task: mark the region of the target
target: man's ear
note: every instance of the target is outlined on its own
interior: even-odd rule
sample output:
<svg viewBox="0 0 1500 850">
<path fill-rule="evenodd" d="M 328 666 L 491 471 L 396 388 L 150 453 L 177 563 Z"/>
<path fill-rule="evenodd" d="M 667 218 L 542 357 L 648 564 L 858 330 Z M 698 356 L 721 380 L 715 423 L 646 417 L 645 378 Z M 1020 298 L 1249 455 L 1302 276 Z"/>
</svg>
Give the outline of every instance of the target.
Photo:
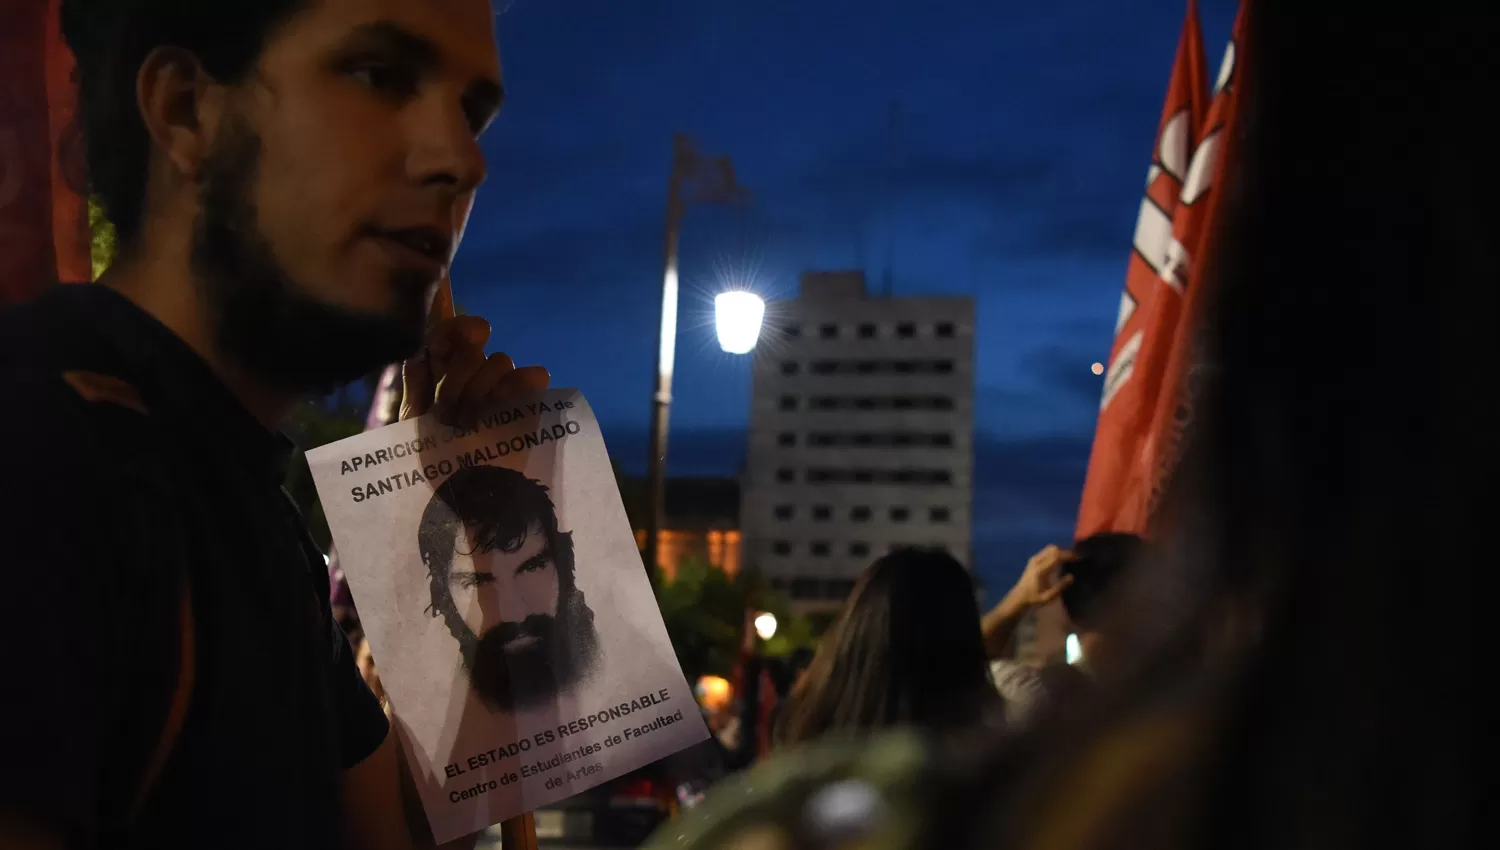
<svg viewBox="0 0 1500 850">
<path fill-rule="evenodd" d="M 137 105 L 145 127 L 154 144 L 187 180 L 195 180 L 213 141 L 213 135 L 223 111 L 227 88 L 213 79 L 193 53 L 177 47 L 157 47 L 148 54 L 140 67 L 136 82 Z"/>
</svg>

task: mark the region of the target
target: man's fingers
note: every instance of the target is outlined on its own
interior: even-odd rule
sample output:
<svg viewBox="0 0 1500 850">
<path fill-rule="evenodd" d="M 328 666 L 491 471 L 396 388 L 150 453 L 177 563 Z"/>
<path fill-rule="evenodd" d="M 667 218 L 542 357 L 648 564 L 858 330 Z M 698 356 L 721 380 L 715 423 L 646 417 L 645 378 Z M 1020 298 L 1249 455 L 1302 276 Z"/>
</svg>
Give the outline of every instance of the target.
<svg viewBox="0 0 1500 850">
<path fill-rule="evenodd" d="M 509 379 L 517 395 L 524 396 L 531 396 L 538 395 L 546 391 L 550 384 L 550 374 L 545 367 L 536 365 L 517 368 Z"/>
<path fill-rule="evenodd" d="M 465 407 L 459 412 L 460 422 L 472 424 L 483 413 L 505 405 L 517 403 L 527 399 L 534 399 L 546 390 L 550 380 L 548 372 L 541 366 L 529 366 L 507 370 L 484 394 L 475 398 L 470 407 L 466 397 Z"/>
<path fill-rule="evenodd" d="M 459 402 L 467 385 L 486 364 L 483 347 L 490 333 L 488 321 L 474 316 L 460 316 L 446 321 L 437 330 L 428 347 L 433 372 L 438 378 L 433 393 L 433 402 L 440 419 L 446 424 L 454 424 Z"/>
<path fill-rule="evenodd" d="M 497 353 L 490 356 L 464 386 L 456 401 L 453 413 L 455 421 L 468 428 L 487 406 L 487 400 L 492 392 L 507 376 L 516 370 L 511 358 L 506 353 Z"/>
<path fill-rule="evenodd" d="M 433 396 L 433 380 L 431 367 L 425 347 L 416 355 L 402 364 L 402 383 L 403 389 L 399 417 L 402 421 L 424 415 L 431 407 Z"/>
</svg>

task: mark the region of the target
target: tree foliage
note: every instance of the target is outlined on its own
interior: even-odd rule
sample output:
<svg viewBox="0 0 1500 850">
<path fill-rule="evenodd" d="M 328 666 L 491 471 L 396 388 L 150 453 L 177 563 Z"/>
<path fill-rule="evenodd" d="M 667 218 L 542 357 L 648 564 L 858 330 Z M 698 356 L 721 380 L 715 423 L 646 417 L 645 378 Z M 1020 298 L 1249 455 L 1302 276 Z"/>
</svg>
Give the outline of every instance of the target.
<svg viewBox="0 0 1500 850">
<path fill-rule="evenodd" d="M 97 198 L 90 198 L 88 206 L 92 276 L 96 281 L 114 259 L 117 248 L 115 229 L 106 216 L 102 205 Z"/>
<path fill-rule="evenodd" d="M 691 681 L 702 675 L 729 676 L 737 660 L 746 610 L 771 612 L 778 619 L 777 634 L 760 648 L 762 653 L 772 656 L 785 656 L 798 648 L 812 646 L 815 640 L 812 624 L 805 618 L 793 614 L 785 597 L 772 591 L 759 575 L 750 571 L 742 571 L 732 578 L 700 557 L 689 556 L 682 560 L 671 580 L 658 573 L 658 602 L 668 633 L 685 674 Z"/>
</svg>

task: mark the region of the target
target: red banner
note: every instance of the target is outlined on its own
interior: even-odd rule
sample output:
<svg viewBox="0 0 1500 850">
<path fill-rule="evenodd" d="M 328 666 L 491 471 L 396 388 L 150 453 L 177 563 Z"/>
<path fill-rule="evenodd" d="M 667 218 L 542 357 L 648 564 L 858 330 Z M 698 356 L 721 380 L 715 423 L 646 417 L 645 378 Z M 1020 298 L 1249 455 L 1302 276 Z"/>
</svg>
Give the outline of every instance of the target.
<svg viewBox="0 0 1500 850">
<path fill-rule="evenodd" d="M 59 0 L 6 0 L 0 7 L 0 304 L 29 299 L 49 283 L 88 281 L 91 275 L 83 145 L 76 118 L 72 58 L 61 38 L 58 13 Z"/>
<path fill-rule="evenodd" d="M 1192 415 L 1191 377 L 1199 361 L 1199 332 L 1207 288 L 1204 274 L 1213 246 L 1211 237 L 1225 193 L 1215 189 L 1222 184 L 1230 162 L 1234 162 L 1245 68 L 1245 20 L 1250 0 L 1244 0 L 1239 10 L 1214 89 L 1214 96 L 1174 214 L 1168 269 L 1163 276 L 1173 294 L 1171 311 L 1163 310 L 1157 333 L 1171 344 L 1152 353 L 1160 359 L 1138 364 L 1138 368 L 1150 368 L 1162 374 L 1159 395 L 1142 449 L 1125 488 L 1132 498 L 1122 519 L 1143 531 L 1174 471 Z"/>
<path fill-rule="evenodd" d="M 1207 104 L 1206 64 L 1196 4 L 1189 0 L 1154 146 L 1127 271 L 1077 527 L 1079 538 L 1101 531 L 1144 531 L 1135 506 L 1139 500 L 1132 483 L 1161 393 L 1163 377 L 1161 365 L 1168 356 L 1182 302 L 1180 288 L 1163 278 L 1172 269 L 1175 217 L 1185 181 L 1189 176 Z"/>
</svg>

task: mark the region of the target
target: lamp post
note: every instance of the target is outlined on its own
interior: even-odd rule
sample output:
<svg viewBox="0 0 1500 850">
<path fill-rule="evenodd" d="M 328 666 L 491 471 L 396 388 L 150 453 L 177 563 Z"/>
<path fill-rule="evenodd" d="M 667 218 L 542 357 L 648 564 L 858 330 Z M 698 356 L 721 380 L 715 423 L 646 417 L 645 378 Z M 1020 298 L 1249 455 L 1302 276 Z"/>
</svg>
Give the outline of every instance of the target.
<svg viewBox="0 0 1500 850">
<path fill-rule="evenodd" d="M 665 230 L 664 273 L 648 459 L 648 500 L 643 563 L 654 586 L 664 514 L 665 476 L 669 413 L 672 396 L 679 291 L 678 254 L 682 222 L 687 203 L 744 203 L 749 195 L 736 181 L 733 169 L 727 157 L 707 158 L 698 153 L 689 137 L 679 133 L 674 139 L 673 167 L 669 178 Z"/>
</svg>

